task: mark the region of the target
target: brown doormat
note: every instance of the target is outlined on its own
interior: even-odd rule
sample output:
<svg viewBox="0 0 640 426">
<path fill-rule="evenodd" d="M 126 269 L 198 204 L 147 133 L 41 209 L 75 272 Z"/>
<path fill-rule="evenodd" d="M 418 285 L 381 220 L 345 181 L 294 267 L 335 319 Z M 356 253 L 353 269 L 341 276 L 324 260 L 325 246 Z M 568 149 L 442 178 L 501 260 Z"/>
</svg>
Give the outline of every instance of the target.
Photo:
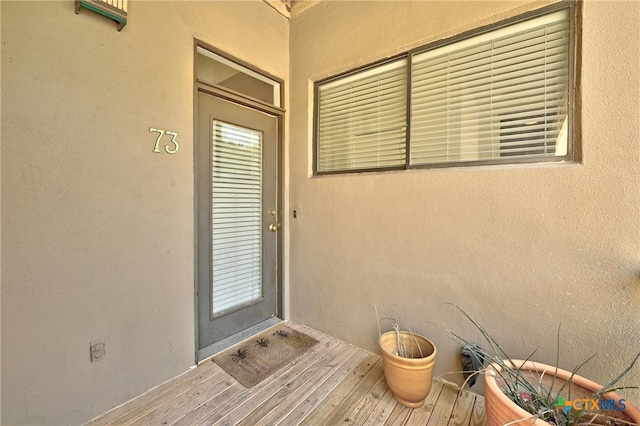
<svg viewBox="0 0 640 426">
<path fill-rule="evenodd" d="M 248 340 L 238 344 L 217 355 L 212 360 L 247 388 L 252 387 L 294 359 L 317 343 L 317 340 L 303 333 L 292 329 L 285 325 L 278 325 L 259 334 Z"/>
</svg>

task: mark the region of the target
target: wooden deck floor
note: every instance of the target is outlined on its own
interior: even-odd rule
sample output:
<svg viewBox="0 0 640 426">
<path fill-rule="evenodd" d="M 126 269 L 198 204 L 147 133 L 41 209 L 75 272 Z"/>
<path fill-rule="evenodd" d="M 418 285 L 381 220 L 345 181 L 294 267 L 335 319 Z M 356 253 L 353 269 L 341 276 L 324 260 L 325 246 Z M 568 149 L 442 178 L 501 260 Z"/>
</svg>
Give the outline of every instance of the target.
<svg viewBox="0 0 640 426">
<path fill-rule="evenodd" d="M 450 385 L 436 380 L 423 408 L 410 410 L 396 403 L 384 380 L 381 357 L 306 327 L 290 323 L 287 324 L 314 337 L 321 342 L 294 361 L 250 389 L 245 388 L 213 362 L 208 361 L 172 380 L 91 421 L 89 425 L 296 425 L 417 425 L 441 426 L 485 424 L 484 401 L 482 397 L 466 391 L 460 392 Z"/>
</svg>

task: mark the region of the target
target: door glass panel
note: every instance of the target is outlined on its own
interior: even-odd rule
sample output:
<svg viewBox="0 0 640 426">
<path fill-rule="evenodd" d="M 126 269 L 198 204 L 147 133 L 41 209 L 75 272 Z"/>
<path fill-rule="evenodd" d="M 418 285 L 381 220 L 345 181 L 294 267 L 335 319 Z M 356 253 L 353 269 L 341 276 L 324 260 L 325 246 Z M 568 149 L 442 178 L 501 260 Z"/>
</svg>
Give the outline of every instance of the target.
<svg viewBox="0 0 640 426">
<path fill-rule="evenodd" d="M 212 300 L 212 315 L 218 316 L 262 298 L 261 270 L 262 232 L 261 218 L 262 206 L 262 133 L 257 131 L 219 121 L 213 119 L 212 154 L 212 279 L 213 283 Z"/>
</svg>

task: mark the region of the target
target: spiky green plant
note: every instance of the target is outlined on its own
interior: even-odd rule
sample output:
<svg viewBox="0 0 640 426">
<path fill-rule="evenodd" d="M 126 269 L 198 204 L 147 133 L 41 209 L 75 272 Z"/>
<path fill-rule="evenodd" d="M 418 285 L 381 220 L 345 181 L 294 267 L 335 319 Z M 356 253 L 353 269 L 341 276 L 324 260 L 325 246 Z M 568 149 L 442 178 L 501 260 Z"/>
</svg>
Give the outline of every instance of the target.
<svg viewBox="0 0 640 426">
<path fill-rule="evenodd" d="M 476 356 L 484 356 L 485 362 L 500 367 L 492 370 L 496 371 L 496 380 L 500 384 L 505 395 L 512 401 L 531 415 L 530 419 L 539 419 L 558 426 L 607 425 L 630 425 L 634 424 L 608 416 L 605 412 L 592 410 L 584 407 L 579 410 L 570 410 L 566 413 L 562 410 L 557 409 L 558 396 L 567 388 L 570 400 L 573 378 L 579 370 L 596 355 L 590 357 L 572 370 L 570 379 L 560 384 L 560 388 L 556 390 L 556 384 L 559 380 L 556 373 L 558 367 L 560 354 L 560 331 L 558 327 L 555 368 L 551 380 L 551 385 L 547 387 L 542 383 L 543 376 L 551 374 L 547 371 L 538 374 L 538 381 L 533 383 L 531 379 L 526 378 L 520 366 L 510 362 L 511 358 L 486 329 L 459 306 L 454 304 L 449 304 L 458 309 L 480 332 L 491 348 L 490 352 L 477 347 L 470 347 Z M 597 400 L 608 393 L 626 389 L 640 388 L 636 386 L 614 387 L 634 366 L 640 357 L 639 353 L 624 370 L 592 396 L 591 399 Z M 453 332 L 449 331 L 454 340 L 462 344 L 470 344 L 467 340 Z M 526 358 L 525 362 L 530 360 L 536 351 L 535 350 Z"/>
</svg>

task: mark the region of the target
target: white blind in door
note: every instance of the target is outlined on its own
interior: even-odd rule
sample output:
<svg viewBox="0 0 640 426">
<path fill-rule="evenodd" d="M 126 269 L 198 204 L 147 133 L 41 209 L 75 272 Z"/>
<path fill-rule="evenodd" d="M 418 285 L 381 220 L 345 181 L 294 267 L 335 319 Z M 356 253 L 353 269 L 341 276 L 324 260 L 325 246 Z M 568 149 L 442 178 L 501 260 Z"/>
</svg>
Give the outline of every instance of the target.
<svg viewBox="0 0 640 426">
<path fill-rule="evenodd" d="M 543 157 L 567 154 L 567 136 L 566 127 L 568 100 L 569 52 L 569 10 L 562 10 L 495 30 L 438 48 L 414 55 L 412 60 L 411 137 L 410 165 L 487 160 L 506 157 Z"/>
<path fill-rule="evenodd" d="M 404 165 L 405 161 L 406 140 L 406 59 L 402 59 L 374 68 L 363 71 L 318 86 L 318 109 L 317 172 L 323 172 L 390 167 Z"/>
<path fill-rule="evenodd" d="M 262 235 L 261 231 L 262 193 L 262 133 L 230 124 L 213 120 L 212 152 L 212 240 L 213 314 L 219 314 L 250 302 L 261 297 L 261 267 Z"/>
</svg>

